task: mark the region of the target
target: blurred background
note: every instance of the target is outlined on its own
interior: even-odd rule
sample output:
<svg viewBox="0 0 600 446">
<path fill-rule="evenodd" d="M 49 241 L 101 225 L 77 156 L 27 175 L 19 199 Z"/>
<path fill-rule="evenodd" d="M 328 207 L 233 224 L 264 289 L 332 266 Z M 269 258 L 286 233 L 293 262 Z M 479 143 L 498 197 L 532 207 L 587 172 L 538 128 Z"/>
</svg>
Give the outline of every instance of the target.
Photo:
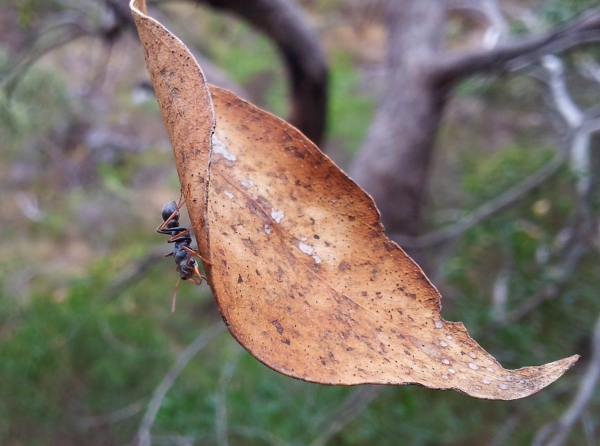
<svg viewBox="0 0 600 446">
<path fill-rule="evenodd" d="M 176 314 L 169 307 L 178 276 L 164 236 L 155 233 L 163 203 L 179 197 L 179 186 L 172 155 L 126 0 L 0 0 L 0 444 L 5 445 L 487 445 L 600 445 L 600 330 L 598 208 L 600 97 L 600 17 L 598 0 L 260 0 L 152 1 L 150 12 L 195 51 L 210 81 L 227 88 L 297 125 L 376 199 L 388 234 L 416 258 L 443 295 L 443 318 L 463 322 L 473 337 L 508 369 L 545 363 L 577 353 L 583 355 L 575 367 L 550 387 L 525 400 L 508 402 L 475 400 L 455 392 L 440 392 L 418 387 L 329 387 L 301 382 L 275 373 L 246 353 L 226 331 L 208 287 L 181 283 Z"/>
</svg>

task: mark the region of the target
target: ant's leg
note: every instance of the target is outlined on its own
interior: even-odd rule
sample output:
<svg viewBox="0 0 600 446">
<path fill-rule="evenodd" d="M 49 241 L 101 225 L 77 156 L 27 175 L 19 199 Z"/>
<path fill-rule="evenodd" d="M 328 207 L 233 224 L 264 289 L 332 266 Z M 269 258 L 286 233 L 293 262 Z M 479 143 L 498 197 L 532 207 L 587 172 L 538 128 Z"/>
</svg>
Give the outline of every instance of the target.
<svg viewBox="0 0 600 446">
<path fill-rule="evenodd" d="M 192 266 L 190 264 L 193 260 L 193 266 L 194 276 L 190 277 L 189 280 L 193 282 L 196 286 L 201 284 L 203 279 L 208 280 L 203 276 L 201 275 L 199 271 L 197 262 L 193 259 L 189 259 L 187 263 L 188 266 Z M 200 280 L 198 281 L 193 277 L 195 276 Z"/>
<path fill-rule="evenodd" d="M 168 241 L 168 243 L 172 243 L 176 240 L 184 236 L 184 234 L 187 234 L 196 229 L 199 225 L 193 227 L 188 229 L 179 227 L 175 228 L 171 228 L 170 231 L 174 231 L 177 230 L 182 229 L 183 231 L 171 237 Z"/>
<path fill-rule="evenodd" d="M 199 225 L 188 229 L 182 228 L 180 229 L 185 229 L 185 230 L 171 237 L 168 241 L 168 243 L 172 243 L 176 240 L 182 237 L 183 237 L 183 235 L 195 230 Z M 213 264 L 209 261 L 200 256 L 196 251 L 190 250 L 188 251 L 190 252 L 209 264 L 211 265 Z M 171 231 L 179 229 L 180 228 L 172 228 Z M 191 236 L 190 239 L 191 241 Z"/>
<path fill-rule="evenodd" d="M 157 227 L 156 232 L 165 234 L 165 233 L 169 234 L 169 232 L 164 232 L 165 229 L 170 222 L 176 217 L 184 203 L 185 202 L 181 202 L 176 209 L 169 217 L 168 219 L 164 221 Z"/>
<path fill-rule="evenodd" d="M 192 277 L 189 279 L 187 279 L 196 285 L 201 285 L 202 283 L 202 279 L 206 280 L 206 278 L 205 277 L 200 275 L 200 280 L 198 281 L 193 277 Z"/>
<path fill-rule="evenodd" d="M 192 228 L 188 229 L 186 229 L 183 231 L 173 236 L 166 242 L 171 243 L 172 243 L 176 241 L 177 239 L 181 238 L 186 234 L 187 234 L 194 229 Z M 172 228 L 171 231 L 175 229 L 179 229 L 177 228 Z M 191 241 L 191 236 L 190 239 Z"/>
<path fill-rule="evenodd" d="M 159 233 L 165 234 L 164 230 L 167 226 L 175 217 L 184 204 L 185 203 L 185 199 L 190 193 L 191 189 L 191 185 L 188 184 L 188 193 L 186 194 L 184 193 L 182 188 L 179 203 L 176 209 L 167 220 L 165 220 L 162 224 L 157 227 L 156 232 Z M 169 234 L 169 232 L 166 233 Z"/>
<path fill-rule="evenodd" d="M 166 257 L 174 256 L 174 253 L 172 252 L 168 253 L 163 256 Z"/>
<path fill-rule="evenodd" d="M 212 266 L 212 262 L 209 261 L 202 257 L 199 253 L 199 252 L 192 249 L 186 246 L 183 246 L 182 248 L 193 255 L 199 258 L 204 262 Z"/>
</svg>

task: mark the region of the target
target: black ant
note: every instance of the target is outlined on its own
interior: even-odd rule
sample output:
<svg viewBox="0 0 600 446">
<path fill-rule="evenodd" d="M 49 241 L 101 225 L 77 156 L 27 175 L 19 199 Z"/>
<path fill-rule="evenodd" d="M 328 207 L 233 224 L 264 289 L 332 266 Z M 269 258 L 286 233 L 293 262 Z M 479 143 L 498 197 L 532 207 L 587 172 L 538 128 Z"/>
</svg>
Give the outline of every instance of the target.
<svg viewBox="0 0 600 446">
<path fill-rule="evenodd" d="M 165 257 L 174 256 L 177 267 L 180 277 L 176 284 L 172 302 L 172 313 L 175 309 L 177 292 L 180 280 L 189 280 L 196 285 L 200 285 L 206 278 L 201 275 L 198 268 L 198 262 L 194 259 L 194 255 L 209 264 L 211 263 L 205 259 L 196 251 L 190 248 L 192 241 L 190 234 L 191 229 L 184 228 L 179 226 L 179 221 L 180 215 L 179 211 L 185 202 L 185 194 L 182 192 L 179 205 L 174 201 L 170 201 L 166 203 L 162 210 L 163 223 L 155 231 L 160 234 L 172 235 L 167 243 L 174 243 L 173 251 L 165 255 Z"/>
</svg>

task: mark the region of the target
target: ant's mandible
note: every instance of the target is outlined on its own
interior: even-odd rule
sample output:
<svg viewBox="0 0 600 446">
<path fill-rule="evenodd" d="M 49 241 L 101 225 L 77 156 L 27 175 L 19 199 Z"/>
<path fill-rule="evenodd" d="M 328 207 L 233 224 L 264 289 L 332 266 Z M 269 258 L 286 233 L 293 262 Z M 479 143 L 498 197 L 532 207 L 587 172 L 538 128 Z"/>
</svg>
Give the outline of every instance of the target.
<svg viewBox="0 0 600 446">
<path fill-rule="evenodd" d="M 177 292 L 180 280 L 189 280 L 196 285 L 200 285 L 205 278 L 200 274 L 198 267 L 198 263 L 194 258 L 195 255 L 206 263 L 211 264 L 207 260 L 200 256 L 198 252 L 190 247 L 192 240 L 189 232 L 193 229 L 184 228 L 179 225 L 179 221 L 180 215 L 179 211 L 185 202 L 186 194 L 182 191 L 179 205 L 174 201 L 170 201 L 166 203 L 162 210 L 163 223 L 156 230 L 157 233 L 171 236 L 167 243 L 174 243 L 173 251 L 165 255 L 165 257 L 173 256 L 177 265 L 176 269 L 179 273 L 180 277 L 176 284 L 172 302 L 172 313 L 175 309 Z M 188 185 L 188 194 L 190 189 Z"/>
</svg>

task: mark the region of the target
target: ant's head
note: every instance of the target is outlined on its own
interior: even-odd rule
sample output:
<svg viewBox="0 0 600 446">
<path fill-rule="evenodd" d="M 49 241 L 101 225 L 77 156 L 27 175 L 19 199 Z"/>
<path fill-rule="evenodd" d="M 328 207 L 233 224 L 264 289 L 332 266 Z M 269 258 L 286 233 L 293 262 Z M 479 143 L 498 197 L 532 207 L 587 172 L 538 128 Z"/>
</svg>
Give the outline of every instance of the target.
<svg viewBox="0 0 600 446">
<path fill-rule="evenodd" d="M 173 219 L 174 220 L 178 220 L 179 218 L 179 213 L 177 210 L 177 203 L 174 201 L 169 201 L 169 202 L 165 204 L 162 210 L 162 215 L 163 221 L 165 221 L 169 219 L 173 213 L 177 213 L 176 214 Z"/>
<path fill-rule="evenodd" d="M 195 259 L 191 258 L 181 265 L 179 270 L 180 274 L 180 278 L 183 280 L 188 280 L 194 276 L 201 277 L 200 272 L 199 274 L 198 264 Z"/>
</svg>

